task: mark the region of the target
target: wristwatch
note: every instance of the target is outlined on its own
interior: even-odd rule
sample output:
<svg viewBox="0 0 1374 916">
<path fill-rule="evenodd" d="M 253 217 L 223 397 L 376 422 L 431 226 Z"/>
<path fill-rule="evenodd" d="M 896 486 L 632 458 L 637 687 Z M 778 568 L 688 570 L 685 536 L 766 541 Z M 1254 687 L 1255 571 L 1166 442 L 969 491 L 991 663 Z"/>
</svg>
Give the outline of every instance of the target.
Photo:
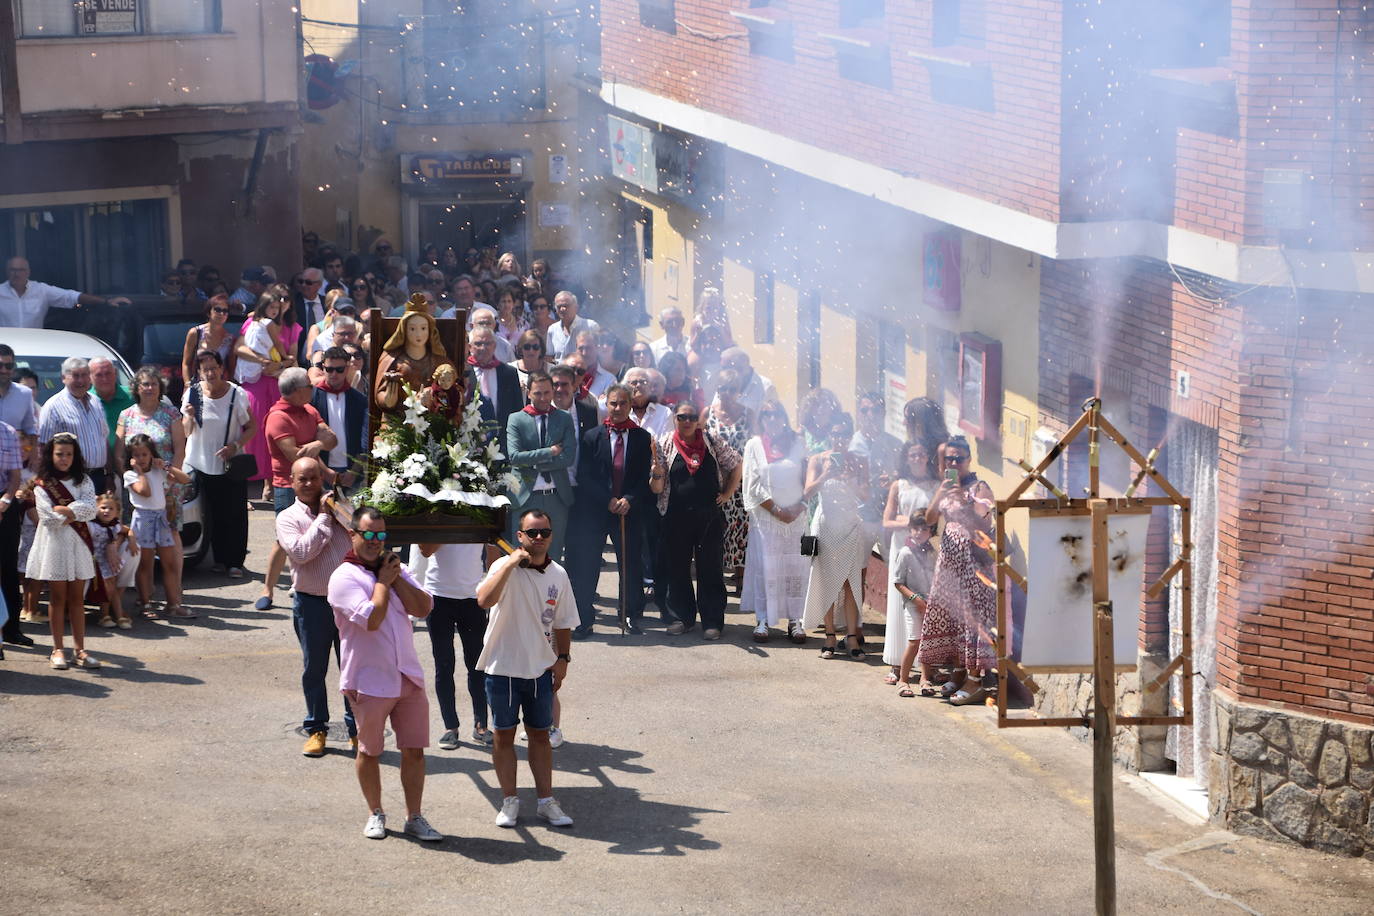
<svg viewBox="0 0 1374 916">
<path fill-rule="evenodd" d="M 557 660 L 569 663 L 571 662 L 571 657 L 569 653 L 562 653 L 557 656 Z"/>
</svg>

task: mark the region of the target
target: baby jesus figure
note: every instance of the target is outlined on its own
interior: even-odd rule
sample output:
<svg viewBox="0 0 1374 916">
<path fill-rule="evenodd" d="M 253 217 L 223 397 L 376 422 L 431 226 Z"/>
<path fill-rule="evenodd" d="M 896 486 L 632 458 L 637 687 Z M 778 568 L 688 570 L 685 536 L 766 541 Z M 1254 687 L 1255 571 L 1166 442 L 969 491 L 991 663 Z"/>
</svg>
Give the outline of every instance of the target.
<svg viewBox="0 0 1374 916">
<path fill-rule="evenodd" d="M 455 421 L 461 409 L 463 398 L 463 386 L 459 384 L 456 370 L 450 363 L 443 363 L 434 370 L 432 382 L 421 398 L 429 409 L 442 415 L 450 421 Z"/>
</svg>

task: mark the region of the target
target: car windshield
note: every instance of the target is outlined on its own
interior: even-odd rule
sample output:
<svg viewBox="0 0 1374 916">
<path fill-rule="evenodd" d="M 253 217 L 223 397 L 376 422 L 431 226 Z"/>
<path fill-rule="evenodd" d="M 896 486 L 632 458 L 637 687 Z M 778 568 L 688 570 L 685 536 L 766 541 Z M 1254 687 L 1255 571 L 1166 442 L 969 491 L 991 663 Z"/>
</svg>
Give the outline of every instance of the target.
<svg viewBox="0 0 1374 916">
<path fill-rule="evenodd" d="M 61 364 L 68 357 L 60 356 L 27 356 L 16 354 L 16 368 L 29 368 L 38 376 L 38 386 L 36 394 L 37 403 L 42 404 L 62 387 L 61 372 Z M 127 389 L 131 387 L 132 377 L 117 360 L 115 364 L 119 379 L 119 383 Z"/>
<path fill-rule="evenodd" d="M 142 362 L 168 366 L 179 370 L 188 331 L 200 322 L 183 318 L 146 324 L 143 329 Z"/>
</svg>

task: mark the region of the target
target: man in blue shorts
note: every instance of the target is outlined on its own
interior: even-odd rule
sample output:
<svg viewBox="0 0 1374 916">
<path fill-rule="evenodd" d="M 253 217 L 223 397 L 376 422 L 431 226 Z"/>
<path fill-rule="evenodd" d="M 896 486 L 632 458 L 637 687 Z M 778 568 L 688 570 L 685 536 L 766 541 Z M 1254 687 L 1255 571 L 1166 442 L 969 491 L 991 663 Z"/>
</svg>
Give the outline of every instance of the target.
<svg viewBox="0 0 1374 916">
<path fill-rule="evenodd" d="M 552 794 L 552 752 L 548 733 L 553 721 L 553 697 L 565 678 L 570 658 L 571 629 L 579 620 L 567 574 L 549 555 L 553 525 L 542 510 L 528 509 L 521 514 L 517 532 L 519 548 L 493 564 L 476 589 L 479 606 L 492 610 L 477 667 L 486 673 L 485 685 L 494 731 L 493 762 L 504 799 L 495 824 L 504 827 L 516 827 L 519 811 L 515 741 L 516 727 L 522 717 L 529 742 L 528 758 L 537 793 L 537 814 L 553 826 L 572 826 L 573 820 L 562 811 Z M 551 629 L 556 653 L 545 633 Z"/>
</svg>

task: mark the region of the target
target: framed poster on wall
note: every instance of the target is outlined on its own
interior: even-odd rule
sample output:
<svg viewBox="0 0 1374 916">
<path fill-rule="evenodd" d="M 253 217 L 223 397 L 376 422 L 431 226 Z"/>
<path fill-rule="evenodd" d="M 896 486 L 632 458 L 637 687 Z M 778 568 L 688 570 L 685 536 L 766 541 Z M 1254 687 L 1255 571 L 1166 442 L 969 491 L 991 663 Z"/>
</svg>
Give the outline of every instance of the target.
<svg viewBox="0 0 1374 916">
<path fill-rule="evenodd" d="M 997 441 L 1000 435 L 1002 400 L 1001 371 L 1001 346 L 999 342 L 977 332 L 966 332 L 959 336 L 959 428 L 980 440 Z"/>
</svg>

